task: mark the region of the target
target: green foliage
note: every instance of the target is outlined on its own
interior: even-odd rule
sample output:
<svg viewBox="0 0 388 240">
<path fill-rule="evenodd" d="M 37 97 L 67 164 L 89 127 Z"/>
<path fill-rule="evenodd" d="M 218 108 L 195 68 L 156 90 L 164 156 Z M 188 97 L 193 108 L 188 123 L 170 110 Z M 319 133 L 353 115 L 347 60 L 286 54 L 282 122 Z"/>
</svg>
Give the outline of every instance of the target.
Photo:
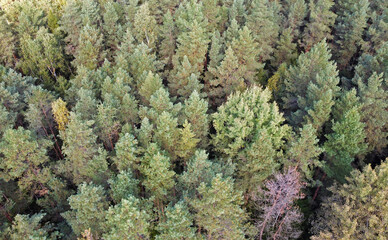
<svg viewBox="0 0 388 240">
<path fill-rule="evenodd" d="M 71 210 L 64 213 L 62 215 L 66 220 L 71 227 L 73 231 L 76 235 L 80 235 L 84 230 L 90 228 L 93 235 L 97 237 L 101 236 L 104 231 L 104 225 L 105 213 L 107 209 L 108 202 L 107 202 L 104 190 L 101 186 L 95 185 L 92 183 L 89 184 L 83 183 L 79 185 L 77 194 L 70 196 L 68 200 L 70 205 Z"/>
<path fill-rule="evenodd" d="M 323 146 L 327 155 L 328 162 L 324 165 L 324 171 L 331 177 L 333 177 L 340 181 L 344 181 L 345 177 L 351 172 L 352 168 L 351 164 L 357 155 L 365 153 L 367 146 L 365 142 L 365 134 L 363 130 L 365 125 L 361 121 L 361 115 L 359 112 L 359 106 L 356 105 L 344 112 L 340 118 L 333 122 L 333 128 L 332 126 L 333 133 L 326 135 L 327 140 Z M 346 94 L 343 100 L 346 101 Z"/>
<path fill-rule="evenodd" d="M 108 180 L 111 190 L 111 196 L 115 203 L 120 203 L 122 199 L 127 199 L 133 196 L 137 196 L 138 192 L 138 185 L 139 181 L 137 179 L 133 178 L 132 173 L 129 171 L 121 171 L 117 176 L 113 178 Z"/>
<path fill-rule="evenodd" d="M 99 182 L 103 180 L 107 174 L 107 170 L 108 168 L 106 158 L 107 153 L 96 143 L 97 136 L 93 134 L 93 131 L 91 127 L 94 121 L 83 121 L 76 113 L 70 113 L 69 122 L 65 131 L 60 133 L 61 138 L 63 141 L 63 152 L 65 156 L 65 161 L 60 164 L 59 172 L 62 172 L 71 179 L 72 179 L 74 183 L 79 184 L 85 181 L 89 182 L 93 180 Z"/>
<path fill-rule="evenodd" d="M 151 49 L 155 48 L 155 44 L 157 39 L 158 29 L 155 18 L 152 16 L 149 7 L 148 3 L 146 2 L 139 7 L 134 18 L 134 35 L 136 39 L 139 43 L 142 42 L 144 43 Z"/>
<path fill-rule="evenodd" d="M 387 234 L 387 222 L 385 222 L 388 205 L 387 199 L 388 187 L 386 183 L 388 172 L 388 163 L 387 159 L 374 169 L 369 165 L 364 168 L 362 172 L 355 169 L 347 179 L 348 183 L 341 185 L 333 185 L 330 189 L 333 195 L 325 199 L 315 221 L 313 223 L 313 233 L 317 234 L 311 238 L 315 240 L 334 239 L 384 239 Z"/>
<path fill-rule="evenodd" d="M 246 220 L 247 222 L 248 217 L 244 210 L 241 207 L 243 200 L 242 193 L 235 190 L 234 189 L 232 180 L 228 178 L 224 179 L 221 174 L 219 174 L 211 180 L 211 186 L 207 186 L 203 183 L 199 186 L 198 191 L 201 197 L 193 201 L 192 206 L 196 212 L 195 219 L 197 224 L 207 232 L 208 239 L 244 239 L 247 229 Z"/>
<path fill-rule="evenodd" d="M 156 229 L 161 233 L 154 239 L 160 240 L 164 240 L 187 239 L 195 239 L 195 235 L 194 230 L 191 226 L 193 225 L 193 218 L 187 208 L 184 202 L 178 202 L 172 207 L 170 206 L 165 209 L 166 215 L 166 222 L 160 222 Z"/>
<path fill-rule="evenodd" d="M 338 93 L 339 89 L 337 85 L 339 82 L 338 73 L 336 69 L 336 64 L 332 61 L 330 61 L 331 55 L 327 45 L 323 40 L 317 44 L 308 52 L 300 55 L 295 65 L 291 66 L 285 74 L 285 92 L 283 98 L 283 108 L 290 112 L 290 118 L 291 122 L 294 127 L 299 126 L 306 122 L 313 124 L 314 128 L 320 131 L 324 123 L 329 120 L 331 109 L 334 103 L 334 100 Z"/>
<path fill-rule="evenodd" d="M 150 235 L 150 223 L 151 217 L 145 210 L 141 208 L 139 200 L 132 196 L 128 196 L 128 197 L 122 200 L 118 205 L 112 206 L 108 209 L 106 216 L 106 221 L 105 226 L 106 234 L 104 234 L 104 239 L 111 240 L 117 240 L 144 239 L 149 239 Z"/>
</svg>

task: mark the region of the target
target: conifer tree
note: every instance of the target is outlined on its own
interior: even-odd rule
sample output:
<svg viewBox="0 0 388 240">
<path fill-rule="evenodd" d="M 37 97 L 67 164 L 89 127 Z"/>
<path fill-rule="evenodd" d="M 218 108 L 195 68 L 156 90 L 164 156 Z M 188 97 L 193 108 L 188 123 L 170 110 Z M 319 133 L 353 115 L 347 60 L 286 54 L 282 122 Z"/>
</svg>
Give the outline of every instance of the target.
<svg viewBox="0 0 388 240">
<path fill-rule="evenodd" d="M 199 139 L 199 146 L 206 147 L 208 143 L 209 125 L 209 118 L 207 114 L 208 108 L 208 104 L 206 100 L 202 99 L 197 91 L 193 91 L 193 92 L 187 100 L 185 100 L 184 105 L 183 114 L 185 118 L 191 124 L 191 128 L 196 137 Z"/>
<path fill-rule="evenodd" d="M 303 178 L 307 183 L 312 184 L 314 171 L 316 167 L 322 167 L 322 163 L 318 159 L 319 155 L 324 151 L 318 145 L 319 140 L 317 138 L 316 131 L 311 124 L 307 124 L 303 126 L 303 128 L 299 129 L 299 134 L 297 138 L 290 144 L 287 156 L 291 161 L 285 165 L 293 165 L 297 166 Z"/>
<path fill-rule="evenodd" d="M 337 15 L 331 10 L 334 4 L 334 0 L 324 0 L 320 1 L 314 0 L 310 0 L 308 5 L 309 11 L 309 19 L 304 30 L 303 35 L 301 41 L 301 45 L 304 47 L 305 51 L 309 51 L 313 46 L 324 39 L 330 40 L 334 37 L 331 34 L 331 29 L 334 25 L 335 20 Z"/>
<path fill-rule="evenodd" d="M 176 153 L 179 157 L 183 159 L 184 163 L 194 154 L 196 148 L 199 141 L 199 140 L 195 135 L 191 129 L 191 124 L 186 120 L 183 125 L 183 127 L 180 131 L 180 138 L 178 148 Z"/>
<path fill-rule="evenodd" d="M 244 78 L 247 83 L 251 84 L 255 83 L 255 79 L 256 71 L 260 70 L 264 65 L 257 61 L 258 56 L 257 49 L 259 46 L 252 36 L 251 32 L 249 28 L 245 26 L 238 31 L 239 36 L 232 41 L 230 45 L 232 48 L 236 56 L 241 67 L 246 68 L 243 74 Z"/>
<path fill-rule="evenodd" d="M 108 204 L 103 187 L 91 183 L 89 184 L 83 183 L 79 185 L 77 194 L 70 196 L 68 200 L 70 205 L 70 210 L 62 214 L 71 227 L 73 231 L 76 235 L 80 235 L 86 229 L 90 229 L 91 233 L 96 237 L 100 237 L 104 231 L 104 219 Z"/>
<path fill-rule="evenodd" d="M 58 99 L 52 102 L 51 106 L 53 114 L 54 119 L 57 124 L 57 127 L 59 131 L 64 131 L 67 124 L 69 120 L 69 112 L 66 106 L 66 102 L 65 102 L 60 98 L 58 98 Z"/>
<path fill-rule="evenodd" d="M 53 231 L 53 226 L 50 224 L 42 224 L 40 223 L 46 214 L 42 213 L 38 213 L 40 214 L 35 214 L 31 216 L 25 215 L 19 215 L 21 214 L 16 215 L 14 220 L 11 226 L 7 228 L 4 232 L 0 233 L 0 236 L 4 234 L 5 239 L 19 240 L 23 240 L 27 238 L 30 239 L 43 239 L 52 240 L 56 239 L 61 236 L 57 231 Z"/>
<path fill-rule="evenodd" d="M 113 159 L 116 166 L 119 171 L 123 171 L 134 170 L 138 169 L 140 162 L 138 155 L 139 154 L 138 143 L 134 136 L 129 133 L 124 133 L 126 134 L 121 135 L 115 147 L 116 155 L 117 156 Z"/>
<path fill-rule="evenodd" d="M 334 62 L 330 61 L 331 55 L 326 43 L 323 41 L 314 46 L 311 51 L 300 55 L 297 60 L 296 65 L 289 67 L 285 74 L 285 90 L 283 100 L 283 108 L 290 112 L 290 118 L 294 127 L 299 126 L 305 121 L 312 123 L 314 127 L 319 131 L 322 126 L 329 118 L 331 107 L 334 103 L 334 100 L 338 93 L 339 88 L 336 86 L 339 82 L 338 73 Z"/>
<path fill-rule="evenodd" d="M 15 36 L 12 30 L 12 25 L 9 24 L 7 20 L 6 16 L 0 13 L 0 52 L 2 52 L 1 56 L 0 57 L 0 63 L 5 66 L 10 67 L 14 66 L 15 60 L 14 55 L 16 51 L 15 40 Z"/>
<path fill-rule="evenodd" d="M 134 18 L 134 35 L 139 44 L 140 43 L 142 42 L 146 44 L 150 49 L 154 49 L 157 40 L 158 34 L 158 26 L 154 17 L 151 15 L 149 7 L 148 2 L 143 3 L 138 9 Z"/>
<path fill-rule="evenodd" d="M 164 209 L 164 202 L 166 199 L 169 190 L 173 188 L 175 184 L 174 178 L 175 172 L 171 170 L 171 166 L 170 159 L 162 154 L 155 145 L 156 144 L 152 144 L 146 149 L 149 153 L 144 156 L 141 163 L 140 171 L 145 177 L 143 184 L 150 193 L 154 198 L 154 205 L 157 210 L 159 214 L 159 218 L 161 217 L 160 214 Z"/>
<path fill-rule="evenodd" d="M 208 22 L 208 27 L 206 28 L 210 31 L 208 32 L 214 32 L 214 30 L 219 29 L 222 18 L 222 10 L 221 6 L 218 5 L 218 0 L 204 0 L 203 3 L 203 13 L 206 18 Z"/>
<path fill-rule="evenodd" d="M 103 39 L 102 35 L 98 29 L 90 25 L 86 25 L 81 31 L 78 39 L 79 43 L 77 50 L 74 54 L 75 59 L 72 63 L 74 67 L 84 66 L 89 69 L 92 70 L 97 68 L 104 57 L 103 48 Z"/>
<path fill-rule="evenodd" d="M 218 106 L 222 104 L 230 94 L 236 91 L 244 89 L 246 85 L 244 81 L 244 76 L 247 71 L 246 66 L 239 64 L 239 61 L 231 47 L 226 50 L 225 56 L 219 67 L 215 68 L 209 68 L 209 72 L 214 76 L 214 79 L 210 79 L 207 86 L 208 90 L 208 95 L 210 99 L 213 106 Z"/>
<path fill-rule="evenodd" d="M 165 240 L 186 239 L 195 239 L 195 235 L 194 230 L 191 226 L 193 225 L 193 218 L 188 210 L 188 209 L 184 202 L 178 202 L 172 207 L 170 206 L 166 208 L 166 221 L 158 223 L 157 230 L 161 233 L 155 237 L 156 240 Z"/>
<path fill-rule="evenodd" d="M 167 66 L 170 67 L 172 66 L 172 58 L 175 53 L 176 43 L 177 33 L 177 29 L 172 15 L 170 11 L 168 11 L 164 14 L 163 19 L 163 24 L 161 27 L 160 31 L 160 35 L 162 39 L 160 44 L 159 53 L 160 57 L 165 60 Z"/>
<path fill-rule="evenodd" d="M 207 239 L 243 239 L 247 230 L 246 222 L 248 217 L 244 210 L 241 207 L 243 200 L 242 193 L 233 189 L 233 181 L 229 178 L 224 179 L 220 173 L 212 179 L 210 187 L 203 182 L 197 190 L 201 197 L 193 201 L 192 206 L 196 211 L 195 219 L 198 226 L 206 231 Z"/>
<path fill-rule="evenodd" d="M 291 28 L 287 28 L 281 33 L 280 38 L 277 45 L 275 50 L 274 51 L 274 55 L 272 63 L 272 66 L 276 67 L 282 64 L 283 63 L 289 64 L 294 60 L 297 58 L 297 51 L 296 47 L 297 47 L 296 43 L 293 43 L 292 29 Z"/>
<path fill-rule="evenodd" d="M 117 109 L 113 104 L 109 104 L 109 102 L 105 102 L 98 105 L 97 109 L 96 124 L 96 130 L 97 134 L 104 145 L 106 149 L 111 151 L 114 149 L 114 145 L 118 138 L 119 130 L 120 132 L 121 125 L 118 119 Z"/>
<path fill-rule="evenodd" d="M 368 80 L 367 84 L 364 84 L 362 80 L 358 79 L 359 94 L 362 105 L 361 112 L 362 116 L 362 120 L 365 124 L 365 129 L 366 139 L 368 143 L 369 150 L 373 150 L 375 149 L 380 152 L 381 152 L 383 148 L 387 146 L 388 142 L 387 135 L 388 137 L 387 124 L 386 120 L 388 117 L 388 111 L 386 110 L 388 106 L 388 93 L 387 88 L 384 87 L 387 85 L 387 79 L 383 80 L 382 74 L 378 75 L 375 72 Z"/>
<path fill-rule="evenodd" d="M 61 163 L 59 170 L 71 179 L 74 183 L 79 184 L 85 181 L 100 181 L 104 179 L 107 173 L 108 165 L 107 167 L 106 157 L 107 153 L 99 147 L 96 141 L 97 136 L 94 135 L 91 126 L 94 121 L 83 121 L 76 113 L 70 113 L 69 122 L 65 131 L 60 133 L 61 138 L 63 141 L 62 149 L 65 156 L 65 161 Z"/>
<path fill-rule="evenodd" d="M 108 48 L 107 55 L 108 60 L 112 60 L 119 46 L 120 42 L 122 42 L 125 32 L 124 26 L 119 21 L 123 18 L 118 10 L 120 8 L 119 3 L 112 1 L 106 1 L 103 6 L 104 10 L 103 17 L 103 23 L 104 39 L 105 37 L 104 43 L 105 47 Z"/>
<path fill-rule="evenodd" d="M 276 2 L 271 2 L 267 0 L 252 0 L 252 6 L 251 13 L 247 17 L 247 27 L 251 30 L 255 40 L 260 46 L 260 51 L 258 55 L 261 62 L 270 59 L 279 34 L 280 28 L 279 10 Z"/>
<path fill-rule="evenodd" d="M 178 118 L 173 117 L 171 113 L 164 111 L 157 119 L 155 133 L 155 140 L 163 149 L 167 151 L 172 159 L 175 160 L 178 153 L 177 149 L 178 150 L 181 139 L 180 132 L 178 128 Z M 190 132 L 189 135 L 193 135 Z M 184 137 L 189 137 L 188 135 Z M 185 134 L 187 135 L 187 131 Z"/>
<path fill-rule="evenodd" d="M 299 39 L 300 32 L 299 28 L 300 29 L 304 22 L 304 18 L 306 17 L 307 9 L 307 8 L 306 4 L 304 0 L 288 0 L 284 2 L 283 10 L 285 17 L 283 20 L 283 25 L 282 23 L 284 29 L 289 29 L 290 31 L 290 35 L 292 40 Z"/>
<path fill-rule="evenodd" d="M 133 196 L 129 196 L 121 201 L 118 205 L 111 206 L 107 212 L 106 217 L 105 230 L 104 239 L 111 240 L 119 240 L 142 239 L 150 239 L 150 225 L 151 217 L 145 210 L 141 208 L 140 201 Z"/>
<path fill-rule="evenodd" d="M 97 111 L 97 101 L 95 97 L 95 95 L 93 91 L 88 89 L 80 88 L 77 94 L 78 100 L 73 110 L 77 114 L 79 118 L 86 121 L 93 120 L 95 119 Z"/>
<path fill-rule="evenodd" d="M 109 186 L 110 184 L 110 190 L 111 188 L 110 194 L 115 203 L 120 203 L 122 199 L 128 199 L 133 196 L 137 196 L 138 194 L 138 187 L 139 181 L 133 177 L 131 171 L 126 170 L 128 171 L 120 171 L 119 174 L 115 177 L 108 180 Z"/>
<path fill-rule="evenodd" d="M 373 170 L 369 164 L 362 171 L 354 170 L 349 178 L 347 178 L 347 184 L 333 186 L 329 189 L 333 194 L 329 197 L 325 199 L 315 221 L 312 222 L 313 227 L 312 231 L 315 235 L 311 238 L 314 240 L 343 239 L 384 239 L 388 233 L 387 229 L 386 214 L 388 210 L 388 205 L 387 198 L 388 188 L 386 182 L 388 171 L 388 162 L 385 160 Z"/>
<path fill-rule="evenodd" d="M 342 117 L 334 122 L 332 127 L 333 133 L 326 135 L 327 140 L 323 146 L 327 155 L 328 162 L 324 165 L 324 171 L 330 176 L 342 182 L 344 181 L 346 176 L 351 172 L 352 168 L 351 164 L 354 160 L 355 156 L 365 153 L 367 146 L 365 142 L 365 134 L 363 130 L 365 125 L 361 121 L 361 115 L 359 112 L 359 106 L 355 106 L 346 112 L 344 112 Z"/>
<path fill-rule="evenodd" d="M 188 57 L 185 54 L 182 61 L 175 67 L 178 69 L 175 75 L 170 76 L 168 79 L 169 83 L 168 86 L 172 96 L 177 96 L 180 100 L 184 100 L 188 98 L 192 93 L 194 91 L 200 92 L 203 87 L 199 80 L 200 74 L 195 68 L 189 61 Z"/>
<path fill-rule="evenodd" d="M 335 39 L 338 46 L 338 50 L 336 56 L 340 69 L 345 69 L 351 59 L 356 53 L 358 49 L 363 43 L 362 35 L 367 25 L 368 15 L 369 1 L 365 0 L 348 0 L 339 2 L 336 6 L 337 20 L 335 28 L 337 39 Z"/>
</svg>

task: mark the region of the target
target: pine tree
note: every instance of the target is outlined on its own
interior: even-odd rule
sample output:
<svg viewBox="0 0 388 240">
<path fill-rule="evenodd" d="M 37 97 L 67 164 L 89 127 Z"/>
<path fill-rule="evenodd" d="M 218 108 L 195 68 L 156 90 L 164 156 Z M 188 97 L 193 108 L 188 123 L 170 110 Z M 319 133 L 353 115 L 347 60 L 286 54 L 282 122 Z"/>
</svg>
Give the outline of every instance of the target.
<svg viewBox="0 0 388 240">
<path fill-rule="evenodd" d="M 207 186 L 203 182 L 197 190 L 201 197 L 193 201 L 192 206 L 196 210 L 195 218 L 196 222 L 200 228 L 206 230 L 207 239 L 244 239 L 247 228 L 246 222 L 248 217 L 244 210 L 241 207 L 243 200 L 242 193 L 233 189 L 233 181 L 229 178 L 224 179 L 221 174 L 219 174 L 211 180 L 211 186 Z"/>
<path fill-rule="evenodd" d="M 139 180 L 135 179 L 132 174 L 131 171 L 120 171 L 117 175 L 117 176 L 108 180 L 108 182 L 110 186 L 111 192 L 110 190 L 110 195 L 114 201 L 116 203 L 120 203 L 122 199 L 128 199 L 133 196 L 137 196 L 138 194 L 138 188 Z"/>
<path fill-rule="evenodd" d="M 387 135 L 388 137 L 387 124 L 386 120 L 388 117 L 388 111 L 386 110 L 388 106 L 388 90 L 383 86 L 387 86 L 387 79 L 383 80 L 382 74 L 378 75 L 375 72 L 368 80 L 368 84 L 364 84 L 361 79 L 358 79 L 359 96 L 362 104 L 361 112 L 362 116 L 362 122 L 365 123 L 365 129 L 366 139 L 368 143 L 369 150 L 376 150 L 380 152 L 387 146 L 388 142 Z"/>
<path fill-rule="evenodd" d="M 259 45 L 254 39 L 249 28 L 245 26 L 238 31 L 239 36 L 232 41 L 230 45 L 234 52 L 238 60 L 239 66 L 246 69 L 243 73 L 244 78 L 247 83 L 251 84 L 255 83 L 255 78 L 256 72 L 264 67 L 264 65 L 257 61 L 258 56 L 257 49 Z"/>
<path fill-rule="evenodd" d="M 181 140 L 180 132 L 178 128 L 178 119 L 172 116 L 172 114 L 164 111 L 157 119 L 155 133 L 155 140 L 162 148 L 168 152 L 173 161 L 177 156 L 180 142 Z"/>
<path fill-rule="evenodd" d="M 162 38 L 159 49 L 159 53 L 160 57 L 166 61 L 166 64 L 170 69 L 172 65 L 172 58 L 175 53 L 176 43 L 177 33 L 177 29 L 172 15 L 170 11 L 168 11 L 164 14 L 163 19 L 163 25 L 161 26 L 160 33 L 161 38 Z"/>
<path fill-rule="evenodd" d="M 97 109 L 96 124 L 96 131 L 99 138 L 103 143 L 106 149 L 111 151 L 114 149 L 114 145 L 117 141 L 121 125 L 118 119 L 118 115 L 116 107 L 108 102 L 103 103 L 98 105 Z"/>
<path fill-rule="evenodd" d="M 260 51 L 258 55 L 260 59 L 260 62 L 262 62 L 270 59 L 279 34 L 280 28 L 280 22 L 278 9 L 277 2 L 271 2 L 267 0 L 253 0 L 252 3 L 252 8 L 251 12 L 247 17 L 247 27 L 251 30 L 255 40 L 260 46 Z"/>
<path fill-rule="evenodd" d="M 119 240 L 142 239 L 150 239 L 150 233 L 151 229 L 150 225 L 151 217 L 145 210 L 141 208 L 140 201 L 132 196 L 130 196 L 120 202 L 118 205 L 112 206 L 108 210 L 106 215 L 106 219 L 104 239 L 111 240 Z"/>
<path fill-rule="evenodd" d="M 204 0 L 203 3 L 203 13 L 206 18 L 208 22 L 208 28 L 209 32 L 214 32 L 216 29 L 220 29 L 220 25 L 222 17 L 222 10 L 221 6 L 218 5 L 219 0 Z"/>
<path fill-rule="evenodd" d="M 65 161 L 60 164 L 59 171 L 63 172 L 68 177 L 76 184 L 79 184 L 85 181 L 91 181 L 93 180 L 98 182 L 103 180 L 106 176 L 108 168 L 106 157 L 107 153 L 99 147 L 96 141 L 97 136 L 95 136 L 91 127 L 94 121 L 83 121 L 76 113 L 70 113 L 69 122 L 65 131 L 60 133 L 60 136 L 63 141 L 62 149 L 65 156 Z"/>
<path fill-rule="evenodd" d="M 296 40 L 300 38 L 300 30 L 299 30 L 304 23 L 304 20 L 306 16 L 307 12 L 307 8 L 306 4 L 304 0 L 286 0 L 284 6 L 283 5 L 283 10 L 285 17 L 283 20 L 283 25 L 282 23 L 284 29 L 290 29 L 290 35 L 292 40 Z"/>
<path fill-rule="evenodd" d="M 314 178 L 313 180 L 314 171 L 316 167 L 322 167 L 322 163 L 320 162 L 318 156 L 324 151 L 318 145 L 319 140 L 317 138 L 316 131 L 311 124 L 305 124 L 299 131 L 298 137 L 296 137 L 291 143 L 287 155 L 290 161 L 285 163 L 286 165 L 297 166 L 305 182 L 313 185 Z"/>
<path fill-rule="evenodd" d="M 57 127 L 59 131 L 64 131 L 67 124 L 69 120 L 69 112 L 66 106 L 66 102 L 65 102 L 60 98 L 58 98 L 58 99 L 52 102 L 51 106 L 53 114 L 54 119 L 57 124 Z"/>
<path fill-rule="evenodd" d="M 334 38 L 331 34 L 331 29 L 334 25 L 335 21 L 337 15 L 331 10 L 334 4 L 334 0 L 323 0 L 319 1 L 315 0 L 310 0 L 308 5 L 309 9 L 309 20 L 306 24 L 306 28 L 304 29 L 303 36 L 301 40 L 302 41 L 301 45 L 304 47 L 305 51 L 309 51 L 314 45 L 325 39 L 330 40 Z"/>
<path fill-rule="evenodd" d="M 3 156 L 0 162 L 1 176 L 2 179 L 7 182 L 17 180 L 18 187 L 24 192 L 30 193 L 34 194 L 41 190 L 47 190 L 46 184 L 48 180 L 49 170 L 44 167 L 49 161 L 46 150 L 50 143 L 48 140 L 37 140 L 30 131 L 20 127 L 17 129 L 7 129 L 2 137 L 0 144 L 0 152 Z"/>
<path fill-rule="evenodd" d="M 199 140 L 196 136 L 191 129 L 191 124 L 186 120 L 183 125 L 183 129 L 180 129 L 180 138 L 178 146 L 177 153 L 176 154 L 182 159 L 184 163 L 194 154 L 196 148 L 199 141 Z"/>
<path fill-rule="evenodd" d="M 172 96 L 177 96 L 180 100 L 184 100 L 188 98 L 192 93 L 194 91 L 200 92 L 203 87 L 199 80 L 200 74 L 195 68 L 195 66 L 191 65 L 187 56 L 185 54 L 182 61 L 175 67 L 178 69 L 175 75 L 173 75 L 168 78 L 169 83 L 168 86 Z"/>
<path fill-rule="evenodd" d="M 100 64 L 104 57 L 103 46 L 103 39 L 102 35 L 98 29 L 90 25 L 86 25 L 81 31 L 78 39 L 79 45 L 76 52 L 74 54 L 75 59 L 72 63 L 74 67 L 84 66 L 91 70 L 96 69 Z"/>
<path fill-rule="evenodd" d="M 104 231 L 104 224 L 105 214 L 107 210 L 108 204 L 103 187 L 91 183 L 89 184 L 83 183 L 78 186 L 78 190 L 77 194 L 69 197 L 68 201 L 70 206 L 70 210 L 62 214 L 76 235 L 80 235 L 85 229 L 90 229 L 91 233 L 96 237 L 100 237 Z"/>
<path fill-rule="evenodd" d="M 158 212 L 160 218 L 160 214 L 164 208 L 164 202 L 166 199 L 168 192 L 174 187 L 175 183 L 174 178 L 175 172 L 171 170 L 171 166 L 170 159 L 162 154 L 155 145 L 156 144 L 152 144 L 146 149 L 151 154 L 147 154 L 143 157 L 140 168 L 140 172 L 144 175 L 145 179 L 144 178 L 143 184 L 145 187 L 154 198 L 154 204 Z"/>
<path fill-rule="evenodd" d="M 3 52 L 0 56 L 0 64 L 10 67 L 14 66 L 15 62 L 16 59 L 14 58 L 16 50 L 15 40 L 15 36 L 12 30 L 12 25 L 10 25 L 7 21 L 7 17 L 2 14 L 0 14 L 0 52 Z"/>
<path fill-rule="evenodd" d="M 165 240 L 186 239 L 195 239 L 195 235 L 194 230 L 191 226 L 193 223 L 193 218 L 188 210 L 188 209 L 184 202 L 178 202 L 172 207 L 170 206 L 166 208 L 166 221 L 158 223 L 157 230 L 161 233 L 155 237 L 156 240 Z"/>
<path fill-rule="evenodd" d="M 355 106 L 346 112 L 344 112 L 342 117 L 334 122 L 332 127 L 333 133 L 326 135 L 327 140 L 323 146 L 325 150 L 328 160 L 323 169 L 329 176 L 343 182 L 346 176 L 351 172 L 352 168 L 351 164 L 357 155 L 365 153 L 367 146 L 365 142 L 365 134 L 363 130 L 365 125 L 361 121 L 361 115 L 359 112 L 359 106 Z"/>
<path fill-rule="evenodd" d="M 93 91 L 88 89 L 80 88 L 77 94 L 78 100 L 73 110 L 77 114 L 80 119 L 87 121 L 93 120 L 97 117 L 95 115 L 97 111 L 97 101 L 95 95 Z"/>
<path fill-rule="evenodd" d="M 134 35 L 138 42 L 139 43 L 144 42 L 150 49 L 154 49 L 157 40 L 158 34 L 158 26 L 154 17 L 151 15 L 148 3 L 146 2 L 140 6 L 137 11 L 134 20 Z"/>
<path fill-rule="evenodd" d="M 335 39 L 339 49 L 338 49 L 336 57 L 340 69 L 344 69 L 348 64 L 353 56 L 357 53 L 358 49 L 363 43 L 362 35 L 367 25 L 368 15 L 369 1 L 365 0 L 346 0 L 338 3 L 336 7 L 337 18 L 337 22 L 335 27 L 337 39 Z"/>
<path fill-rule="evenodd" d="M 180 62 L 184 60 L 182 59 L 186 56 L 193 69 L 193 73 L 197 72 L 202 73 L 204 69 L 205 62 L 208 45 L 210 41 L 207 33 L 203 27 L 195 20 L 189 25 L 190 27 L 187 32 L 184 32 L 178 35 L 177 42 L 178 43 L 175 55 L 174 55 L 172 60 L 174 67 L 170 74 L 175 75 L 179 70 Z"/>
<path fill-rule="evenodd" d="M 38 213 L 40 214 L 35 214 L 31 216 L 17 214 L 11 226 L 0 234 L 5 234 L 5 239 L 19 240 L 23 240 L 27 238 L 30 239 L 43 239 L 52 240 L 56 239 L 61 236 L 58 231 L 53 231 L 53 227 L 52 224 L 42 224 L 40 223 L 46 214 L 42 213 Z"/>
<path fill-rule="evenodd" d="M 126 133 L 122 135 L 121 135 L 115 147 L 116 155 L 113 159 L 116 166 L 119 171 L 123 171 L 134 170 L 138 169 L 140 162 L 140 160 L 138 156 L 139 152 L 138 147 L 138 142 L 133 135 L 129 134 L 130 133 Z"/>
<path fill-rule="evenodd" d="M 112 60 L 118 48 L 120 43 L 124 39 L 125 30 L 123 26 L 120 21 L 123 17 L 119 10 L 117 10 L 121 7 L 118 2 L 110 1 L 106 1 L 103 5 L 104 10 L 103 17 L 103 34 L 105 39 L 104 42 L 105 47 L 108 48 L 107 55 L 108 60 Z"/>
<path fill-rule="evenodd" d="M 285 74 L 285 80 L 284 84 L 285 90 L 283 100 L 283 108 L 290 112 L 290 119 L 294 127 L 299 126 L 305 121 L 312 123 L 314 127 L 319 131 L 322 126 L 329 118 L 331 107 L 334 103 L 334 100 L 338 93 L 339 88 L 336 86 L 339 82 L 338 74 L 335 63 L 329 60 L 331 56 L 330 52 L 326 43 L 323 41 L 313 47 L 311 51 L 300 55 L 295 65 L 290 67 Z"/>
<path fill-rule="evenodd" d="M 289 64 L 297 58 L 297 51 L 296 47 L 297 47 L 296 43 L 293 43 L 292 29 L 291 28 L 287 28 L 281 33 L 280 38 L 277 45 L 275 50 L 274 51 L 274 55 L 272 63 L 272 66 L 277 67 L 281 65 L 283 63 Z"/>
<path fill-rule="evenodd" d="M 384 239 L 388 233 L 387 229 L 386 214 L 388 210 L 388 190 L 386 182 L 388 171 L 388 163 L 387 159 L 374 169 L 369 165 L 364 168 L 362 173 L 355 169 L 347 179 L 348 183 L 341 185 L 335 185 L 328 189 L 334 194 L 325 199 L 315 221 L 312 222 L 313 227 L 312 232 L 316 234 L 312 238 L 313 240 L 336 239 Z"/>
<path fill-rule="evenodd" d="M 239 90 L 243 90 L 246 86 L 244 80 L 244 76 L 247 71 L 246 66 L 240 64 L 232 48 L 230 46 L 226 52 L 224 58 L 219 67 L 215 68 L 209 68 L 209 72 L 214 76 L 214 79 L 209 80 L 207 88 L 208 94 L 209 97 L 213 106 L 218 106 L 225 102 L 227 97 L 232 93 Z"/>
<path fill-rule="evenodd" d="M 208 109 L 208 102 L 202 99 L 197 91 L 193 91 L 193 92 L 187 100 L 185 100 L 184 105 L 183 114 L 186 120 L 191 124 L 191 128 L 196 137 L 200 140 L 198 146 L 206 147 L 208 143 L 209 125 L 209 118 L 207 113 Z"/>
</svg>

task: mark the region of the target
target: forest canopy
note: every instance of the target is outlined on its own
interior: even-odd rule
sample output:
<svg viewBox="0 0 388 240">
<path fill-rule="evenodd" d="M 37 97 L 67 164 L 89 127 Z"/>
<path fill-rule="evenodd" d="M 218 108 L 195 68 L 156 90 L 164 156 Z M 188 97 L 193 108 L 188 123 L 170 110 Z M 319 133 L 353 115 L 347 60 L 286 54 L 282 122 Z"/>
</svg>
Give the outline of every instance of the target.
<svg viewBox="0 0 388 240">
<path fill-rule="evenodd" d="M 328 239 L 387 239 L 388 229 L 388 2 L 378 0 L 61 0 L 0 0 L 0 240 L 45 239 L 90 240 L 153 240 Z"/>
</svg>

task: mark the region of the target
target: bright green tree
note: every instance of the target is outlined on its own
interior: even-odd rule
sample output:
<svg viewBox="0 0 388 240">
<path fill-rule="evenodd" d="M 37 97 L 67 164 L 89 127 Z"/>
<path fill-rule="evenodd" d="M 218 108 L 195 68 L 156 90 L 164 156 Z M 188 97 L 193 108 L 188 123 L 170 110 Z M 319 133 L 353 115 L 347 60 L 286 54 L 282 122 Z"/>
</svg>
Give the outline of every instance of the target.
<svg viewBox="0 0 388 240">
<path fill-rule="evenodd" d="M 355 106 L 343 113 L 342 117 L 333 121 L 332 133 L 326 135 L 327 140 L 323 146 L 326 153 L 327 161 L 323 169 L 328 175 L 342 182 L 344 181 L 346 176 L 351 172 L 352 168 L 351 164 L 357 155 L 365 153 L 367 146 L 365 142 L 364 123 L 361 122 L 361 115 L 359 112 L 359 106 Z"/>
</svg>

